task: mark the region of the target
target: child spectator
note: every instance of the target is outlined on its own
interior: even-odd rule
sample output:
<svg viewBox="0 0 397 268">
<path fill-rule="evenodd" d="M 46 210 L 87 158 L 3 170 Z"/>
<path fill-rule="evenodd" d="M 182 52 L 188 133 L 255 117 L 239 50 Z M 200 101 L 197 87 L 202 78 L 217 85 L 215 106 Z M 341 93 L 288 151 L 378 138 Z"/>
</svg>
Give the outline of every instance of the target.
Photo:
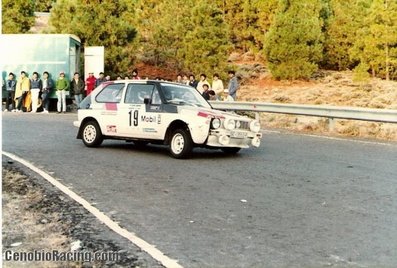
<svg viewBox="0 0 397 268">
<path fill-rule="evenodd" d="M 215 100 L 215 93 L 214 91 L 210 89 L 208 84 L 203 84 L 203 88 L 204 90 L 202 94 L 202 96 L 205 98 L 203 99 L 210 100 Z"/>
</svg>

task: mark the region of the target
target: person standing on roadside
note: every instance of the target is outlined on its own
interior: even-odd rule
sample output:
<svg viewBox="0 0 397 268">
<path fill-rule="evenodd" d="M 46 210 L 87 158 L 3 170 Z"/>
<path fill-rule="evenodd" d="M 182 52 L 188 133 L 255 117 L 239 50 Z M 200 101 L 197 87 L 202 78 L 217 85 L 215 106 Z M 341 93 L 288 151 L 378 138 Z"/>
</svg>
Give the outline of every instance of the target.
<svg viewBox="0 0 397 268">
<path fill-rule="evenodd" d="M 64 113 L 66 113 L 66 96 L 69 95 L 69 83 L 68 79 L 65 78 L 65 73 L 62 71 L 61 71 L 58 79 L 56 82 L 56 92 L 58 100 L 57 105 L 57 112 L 61 114 L 61 110 Z"/>
<path fill-rule="evenodd" d="M 141 80 L 141 79 L 138 75 L 138 70 L 136 69 L 135 68 L 132 72 L 132 80 Z"/>
<path fill-rule="evenodd" d="M 205 89 L 203 87 L 204 84 L 206 84 L 210 87 L 208 88 L 211 89 L 210 84 L 207 80 L 207 78 L 206 74 L 201 74 L 200 76 L 200 80 L 197 85 L 197 88 L 196 88 L 200 93 L 201 94 L 203 93 Z"/>
<path fill-rule="evenodd" d="M 15 99 L 18 99 L 17 110 L 17 112 L 22 112 L 22 106 L 30 91 L 30 81 L 28 77 L 27 76 L 25 71 L 23 71 L 22 70 L 21 75 L 18 79 L 16 87 L 15 95 Z"/>
<path fill-rule="evenodd" d="M 218 100 L 222 100 L 222 94 L 224 90 L 224 86 L 222 80 L 219 79 L 219 74 L 215 73 L 213 76 L 212 90 L 215 92 L 215 99 Z"/>
<path fill-rule="evenodd" d="M 183 75 L 179 74 L 178 73 L 176 81 L 175 82 L 175 83 L 184 84 L 183 81 L 182 76 Z"/>
<path fill-rule="evenodd" d="M 237 78 L 235 75 L 235 71 L 229 71 L 228 73 L 230 80 L 229 79 L 228 90 L 228 95 L 227 100 L 231 101 L 235 101 L 237 96 L 237 91 L 239 88 L 239 86 Z"/>
<path fill-rule="evenodd" d="M 80 77 L 78 72 L 76 72 L 75 71 L 74 76 L 70 84 L 70 90 L 73 95 L 74 93 L 75 102 L 78 107 L 79 107 L 83 97 L 84 87 L 85 89 L 85 84 L 84 82 Z"/>
<path fill-rule="evenodd" d="M 189 77 L 189 81 L 188 85 L 194 88 L 197 88 L 198 83 L 193 74 L 192 73 Z"/>
<path fill-rule="evenodd" d="M 48 113 L 49 109 L 49 95 L 51 94 L 53 87 L 54 89 L 54 84 L 52 80 L 49 76 L 49 74 L 46 70 L 44 73 L 43 71 L 42 82 L 43 85 L 42 90 L 42 96 L 41 94 L 43 110 L 42 113 Z"/>
<path fill-rule="evenodd" d="M 94 90 L 96 82 L 96 79 L 93 72 L 90 72 L 89 75 L 86 80 L 86 94 L 87 96 L 90 95 L 93 90 Z"/>
<path fill-rule="evenodd" d="M 105 76 L 103 72 L 100 72 L 99 74 L 99 78 L 96 80 L 95 87 L 97 87 L 104 82 L 106 82 Z"/>
<path fill-rule="evenodd" d="M 35 113 L 37 112 L 39 97 L 39 93 L 41 92 L 42 88 L 42 82 L 40 78 L 39 79 L 38 74 L 37 72 L 33 72 L 32 78 L 30 81 L 30 88 L 32 104 L 32 108 L 31 113 Z"/>
<path fill-rule="evenodd" d="M 15 76 L 11 71 L 8 76 L 8 78 L 5 83 L 6 91 L 6 106 L 4 111 L 15 111 L 15 100 L 14 102 L 15 94 L 16 84 L 15 77 Z M 10 110 L 10 106 L 11 104 L 11 108 Z"/>
<path fill-rule="evenodd" d="M 185 74 L 184 74 L 182 79 L 182 83 L 185 85 L 189 85 L 189 81 L 190 83 L 188 76 Z"/>
</svg>

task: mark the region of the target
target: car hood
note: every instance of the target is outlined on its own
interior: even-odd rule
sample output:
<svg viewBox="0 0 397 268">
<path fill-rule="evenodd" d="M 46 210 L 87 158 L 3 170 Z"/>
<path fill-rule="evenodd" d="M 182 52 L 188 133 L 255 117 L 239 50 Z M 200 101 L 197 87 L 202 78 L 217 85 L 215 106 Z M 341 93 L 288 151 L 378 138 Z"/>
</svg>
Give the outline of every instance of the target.
<svg viewBox="0 0 397 268">
<path fill-rule="evenodd" d="M 224 118 L 229 118 L 237 120 L 246 121 L 251 121 L 252 119 L 245 116 L 241 116 L 231 112 L 227 112 L 219 110 L 208 108 L 200 108 L 189 106 L 179 106 L 178 108 L 180 113 L 187 112 L 193 112 L 191 113 L 197 112 L 197 115 L 205 117 L 209 117 Z"/>
</svg>

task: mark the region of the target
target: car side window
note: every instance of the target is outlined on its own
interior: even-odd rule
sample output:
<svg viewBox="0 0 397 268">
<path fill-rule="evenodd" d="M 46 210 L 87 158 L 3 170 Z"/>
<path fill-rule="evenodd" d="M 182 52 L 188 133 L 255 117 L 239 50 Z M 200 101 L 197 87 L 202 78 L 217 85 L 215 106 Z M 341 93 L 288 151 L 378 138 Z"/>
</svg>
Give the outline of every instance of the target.
<svg viewBox="0 0 397 268">
<path fill-rule="evenodd" d="M 103 103 L 119 103 L 121 100 L 124 84 L 119 83 L 117 84 L 110 84 L 104 87 L 100 93 L 96 96 L 96 102 Z"/>
<path fill-rule="evenodd" d="M 125 103 L 138 104 L 144 104 L 144 99 L 147 98 L 151 98 L 153 90 L 154 90 L 154 85 L 148 84 L 129 84 L 127 88 L 127 91 L 125 97 Z"/>
</svg>

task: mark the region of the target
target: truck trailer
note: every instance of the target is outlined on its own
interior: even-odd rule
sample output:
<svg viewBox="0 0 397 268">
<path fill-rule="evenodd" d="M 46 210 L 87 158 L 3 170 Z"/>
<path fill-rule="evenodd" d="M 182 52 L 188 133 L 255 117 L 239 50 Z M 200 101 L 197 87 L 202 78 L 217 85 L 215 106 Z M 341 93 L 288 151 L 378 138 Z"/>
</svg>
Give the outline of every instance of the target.
<svg viewBox="0 0 397 268">
<path fill-rule="evenodd" d="M 30 79 L 33 72 L 37 72 L 41 76 L 46 70 L 49 74 L 51 79 L 55 82 L 58 78 L 60 72 L 63 71 L 67 79 L 71 80 L 75 72 L 80 72 L 82 68 L 80 63 L 81 45 L 81 41 L 77 36 L 69 34 L 5 34 L 0 36 L 0 67 L 2 78 L 2 82 L 6 80 L 10 72 L 14 73 L 17 80 L 20 75 L 21 71 L 25 71 Z M 51 99 L 56 99 L 55 89 L 50 96 Z"/>
</svg>

